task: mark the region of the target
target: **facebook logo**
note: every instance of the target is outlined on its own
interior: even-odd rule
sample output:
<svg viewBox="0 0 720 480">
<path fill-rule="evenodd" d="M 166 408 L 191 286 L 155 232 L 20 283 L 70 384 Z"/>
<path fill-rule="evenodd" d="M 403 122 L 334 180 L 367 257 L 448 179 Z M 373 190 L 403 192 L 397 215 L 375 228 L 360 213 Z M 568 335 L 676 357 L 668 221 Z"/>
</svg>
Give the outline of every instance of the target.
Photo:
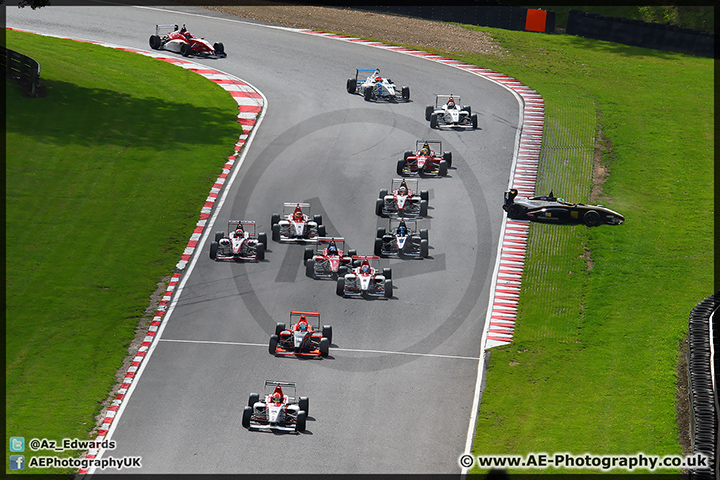
<svg viewBox="0 0 720 480">
<path fill-rule="evenodd" d="M 24 470 L 25 464 L 24 455 L 11 455 L 10 458 L 10 470 Z"/>
<path fill-rule="evenodd" d="M 25 441 L 24 437 L 10 437 L 10 451 L 13 452 L 23 452 L 25 448 Z"/>
</svg>

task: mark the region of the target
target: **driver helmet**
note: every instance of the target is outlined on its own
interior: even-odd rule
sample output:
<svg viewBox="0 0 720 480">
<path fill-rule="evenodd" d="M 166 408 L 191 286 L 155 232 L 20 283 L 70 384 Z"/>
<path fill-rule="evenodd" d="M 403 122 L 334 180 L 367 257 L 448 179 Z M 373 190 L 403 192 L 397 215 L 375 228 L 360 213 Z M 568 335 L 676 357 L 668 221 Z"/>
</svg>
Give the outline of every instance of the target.
<svg viewBox="0 0 720 480">
<path fill-rule="evenodd" d="M 430 153 L 429 145 L 426 143 L 425 143 L 422 148 L 420 152 L 421 155 L 424 156 L 428 156 Z"/>
<path fill-rule="evenodd" d="M 242 236 L 244 231 L 241 225 L 238 225 L 235 232 L 237 236 Z"/>
<path fill-rule="evenodd" d="M 408 193 L 408 189 L 404 181 L 403 181 L 398 190 L 398 193 L 401 195 L 405 195 Z"/>
<path fill-rule="evenodd" d="M 336 255 L 338 254 L 337 247 L 333 244 L 331 244 L 328 248 L 328 254 L 331 255 Z"/>
<path fill-rule="evenodd" d="M 279 392 L 275 392 L 272 396 L 271 400 L 274 404 L 278 405 L 282 403 L 282 396 Z"/>
<path fill-rule="evenodd" d="M 451 97 L 448 101 L 447 106 L 452 108 L 453 107 L 455 106 L 455 102 L 453 98 Z"/>
<path fill-rule="evenodd" d="M 361 269 L 361 272 L 364 273 L 369 273 L 370 269 L 369 265 L 368 264 L 364 264 Z"/>
<path fill-rule="evenodd" d="M 303 219 L 303 215 L 301 211 L 300 210 L 296 210 L 294 214 L 294 219 L 297 221 L 299 221 Z"/>
<path fill-rule="evenodd" d="M 407 229 L 406 225 L 404 221 L 401 221 L 398 227 L 398 233 L 402 235 L 404 235 L 407 233 Z"/>
</svg>

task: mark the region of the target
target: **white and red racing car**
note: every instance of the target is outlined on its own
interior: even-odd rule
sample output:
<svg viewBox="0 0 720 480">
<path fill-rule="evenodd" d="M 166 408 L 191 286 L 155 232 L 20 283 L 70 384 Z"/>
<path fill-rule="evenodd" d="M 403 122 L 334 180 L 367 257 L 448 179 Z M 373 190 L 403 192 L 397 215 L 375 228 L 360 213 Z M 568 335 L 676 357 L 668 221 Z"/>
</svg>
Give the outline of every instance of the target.
<svg viewBox="0 0 720 480">
<path fill-rule="evenodd" d="M 403 217 L 423 217 L 428 215 L 428 208 L 429 194 L 427 190 L 418 190 L 418 180 L 392 179 L 390 192 L 386 189 L 380 190 L 375 209 L 376 215 L 390 217 L 396 216 Z"/>
<path fill-rule="evenodd" d="M 388 228 L 379 228 L 377 232 L 377 236 L 375 240 L 374 253 L 378 256 L 391 256 L 421 258 L 427 257 L 429 253 L 428 234 L 428 229 L 418 229 L 416 220 L 411 220 L 403 218 L 390 219 Z"/>
<path fill-rule="evenodd" d="M 342 277 L 338 278 L 336 286 L 336 292 L 339 296 L 348 297 L 350 296 L 367 298 L 372 297 L 381 298 L 379 297 L 392 298 L 392 274 L 390 268 L 383 268 L 381 272 L 377 266 L 370 265 L 370 261 L 375 262 L 379 260 L 379 256 L 358 256 L 356 255 L 352 257 L 354 261 L 354 269 Z"/>
<path fill-rule="evenodd" d="M 151 35 L 149 41 L 150 47 L 155 50 L 163 49 L 181 54 L 186 57 L 191 55 L 217 58 L 226 56 L 223 43 L 217 43 L 211 44 L 206 40 L 195 36 L 189 33 L 184 24 L 181 29 L 176 25 L 156 25 L 156 31 L 155 35 Z"/>
<path fill-rule="evenodd" d="M 310 203 L 284 203 L 283 214 L 273 213 L 271 221 L 272 229 L 272 240 L 277 242 L 286 241 L 306 241 L 317 242 L 319 237 L 325 237 L 325 227 L 322 223 L 322 214 L 315 215 L 311 218 L 309 214 L 310 208 Z"/>
<path fill-rule="evenodd" d="M 452 152 L 442 150 L 442 142 L 438 140 L 416 140 L 415 151 L 405 151 L 403 157 L 397 161 L 397 174 L 402 176 L 412 174 L 444 176 L 447 175 L 448 169 L 452 167 Z"/>
<path fill-rule="evenodd" d="M 430 105 L 426 107 L 426 112 L 425 117 L 430 123 L 431 128 L 449 127 L 457 129 L 478 129 L 478 118 L 476 113 L 472 113 L 471 106 L 460 106 L 461 97 L 452 95 L 436 95 L 435 106 Z"/>
<path fill-rule="evenodd" d="M 266 233 L 262 233 L 256 234 L 256 222 L 247 220 L 230 220 L 228 223 L 228 234 L 222 231 L 215 232 L 215 239 L 210 245 L 210 251 L 209 255 L 212 260 L 231 260 L 260 261 L 264 260 L 267 243 L 267 237 Z"/>
<path fill-rule="evenodd" d="M 277 323 L 274 335 L 270 336 L 269 347 L 269 353 L 275 355 L 319 357 L 326 357 L 329 351 L 329 347 L 332 341 L 332 327 L 328 325 L 320 326 L 320 313 L 305 311 L 290 311 L 290 328 L 286 328 L 286 323 Z"/>
<path fill-rule="evenodd" d="M 265 380 L 265 393 L 262 397 L 257 393 L 253 393 L 249 396 L 248 405 L 244 407 L 241 423 L 243 427 L 250 429 L 266 429 L 301 432 L 305 431 L 310 399 L 302 397 L 296 400 L 296 383 Z M 288 396 L 287 392 L 293 394 Z"/>
<path fill-rule="evenodd" d="M 352 256 L 356 254 L 355 250 L 344 250 L 344 237 L 319 237 L 318 242 L 314 247 L 306 247 L 304 254 L 304 259 L 307 276 L 314 279 L 323 278 L 330 278 L 335 279 L 347 273 L 348 266 L 352 264 Z"/>
</svg>

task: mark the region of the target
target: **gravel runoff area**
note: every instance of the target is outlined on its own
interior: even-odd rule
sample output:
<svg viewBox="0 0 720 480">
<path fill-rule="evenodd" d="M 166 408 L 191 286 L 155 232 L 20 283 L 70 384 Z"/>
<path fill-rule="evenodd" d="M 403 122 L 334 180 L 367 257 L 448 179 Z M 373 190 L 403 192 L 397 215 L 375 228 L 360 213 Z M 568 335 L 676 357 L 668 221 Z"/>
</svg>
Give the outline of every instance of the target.
<svg viewBox="0 0 720 480">
<path fill-rule="evenodd" d="M 464 29 L 458 25 L 392 14 L 384 14 L 346 8 L 299 5 L 290 5 L 260 0 L 253 0 L 246 2 L 241 0 L 232 6 L 203 6 L 209 9 L 259 22 L 288 27 L 310 29 L 381 40 L 386 42 L 442 50 L 448 52 L 466 52 L 493 55 L 503 55 L 503 51 L 488 33 Z M 190 0 L 180 0 L 184 3 L 190 4 Z"/>
</svg>

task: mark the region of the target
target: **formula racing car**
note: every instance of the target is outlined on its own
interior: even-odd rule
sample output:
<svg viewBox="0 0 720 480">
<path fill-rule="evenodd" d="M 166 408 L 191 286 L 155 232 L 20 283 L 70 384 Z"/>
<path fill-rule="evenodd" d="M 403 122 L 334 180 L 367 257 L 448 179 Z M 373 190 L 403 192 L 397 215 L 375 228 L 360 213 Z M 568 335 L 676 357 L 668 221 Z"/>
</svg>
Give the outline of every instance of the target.
<svg viewBox="0 0 720 480">
<path fill-rule="evenodd" d="M 380 190 L 376 205 L 375 211 L 376 215 L 390 217 L 394 216 L 405 217 L 422 217 L 427 216 L 428 208 L 429 194 L 427 190 L 418 190 L 418 180 L 392 179 L 390 192 L 386 189 Z"/>
<path fill-rule="evenodd" d="M 580 203 L 575 204 L 567 202 L 560 198 L 555 197 L 552 191 L 547 196 L 519 197 L 516 188 L 505 192 L 503 209 L 507 212 L 508 218 L 530 220 L 549 223 L 583 223 L 590 227 L 602 224 L 618 225 L 624 222 L 623 215 L 601 205 L 588 205 Z"/>
<path fill-rule="evenodd" d="M 390 268 L 383 268 L 382 272 L 375 266 L 370 266 L 370 261 L 379 261 L 379 256 L 356 256 L 352 256 L 354 268 L 348 273 L 337 279 L 336 289 L 336 293 L 340 296 L 346 297 L 350 296 L 361 297 L 379 297 L 392 298 L 392 274 Z"/>
<path fill-rule="evenodd" d="M 265 428 L 274 430 L 303 432 L 306 428 L 307 417 L 309 410 L 309 398 L 301 397 L 296 400 L 296 383 L 265 380 L 265 392 L 262 397 L 257 393 L 253 393 L 249 396 L 248 405 L 244 407 L 241 423 L 243 427 L 250 429 L 261 429 Z"/>
<path fill-rule="evenodd" d="M 304 255 L 304 259 L 306 270 L 306 275 L 311 278 L 329 278 L 336 279 L 340 276 L 346 275 L 348 266 L 352 263 L 352 256 L 356 254 L 355 250 L 344 251 L 344 238 L 340 237 L 319 237 L 315 248 L 311 247 L 306 247 Z"/>
<path fill-rule="evenodd" d="M 215 239 L 210 245 L 210 258 L 217 261 L 222 260 L 249 260 L 262 261 L 265 257 L 265 251 L 267 244 L 267 235 L 263 233 L 256 234 L 256 222 L 247 220 L 230 220 L 228 223 L 228 234 L 222 231 L 215 232 Z"/>
<path fill-rule="evenodd" d="M 319 312 L 290 311 L 290 328 L 286 328 L 286 323 L 278 323 L 275 330 L 275 334 L 270 337 L 269 346 L 269 353 L 275 355 L 291 355 L 317 357 L 326 357 L 329 351 L 329 347 L 332 341 L 332 327 L 328 325 L 320 326 L 320 316 Z"/>
<path fill-rule="evenodd" d="M 322 214 L 314 215 L 311 220 L 309 213 L 310 207 L 310 203 L 284 203 L 283 212 L 282 216 L 276 213 L 272 214 L 271 222 L 272 228 L 272 240 L 277 242 L 284 241 L 307 241 L 316 242 L 318 238 L 325 236 L 325 227 L 322 223 Z"/>
<path fill-rule="evenodd" d="M 416 140 L 415 151 L 405 151 L 403 157 L 397 161 L 397 175 L 403 175 L 414 174 L 443 176 L 447 175 L 448 168 L 452 168 L 452 152 L 442 152 L 442 142 L 437 140 Z"/>
<path fill-rule="evenodd" d="M 351 94 L 359 94 L 363 96 L 366 101 L 376 101 L 381 99 L 394 102 L 401 101 L 409 102 L 410 94 L 409 86 L 402 86 L 399 90 L 396 86 L 390 79 L 381 77 L 379 69 L 365 68 L 360 68 L 356 70 L 356 77 L 348 79 L 346 83 L 347 92 Z"/>
<path fill-rule="evenodd" d="M 416 220 L 411 220 L 403 218 L 397 218 L 395 219 L 390 219 L 388 228 L 379 228 L 377 232 L 377 236 L 375 240 L 374 253 L 378 256 L 400 256 L 418 258 L 424 258 L 428 256 L 429 252 L 428 233 L 427 229 L 422 229 L 418 230 Z"/>
<path fill-rule="evenodd" d="M 430 121 L 430 127 L 434 129 L 442 127 L 452 127 L 477 129 L 478 125 L 477 114 L 472 113 L 470 106 L 464 106 L 460 107 L 461 98 L 453 95 L 436 95 L 435 106 L 430 105 L 426 107 L 426 120 Z"/>
<path fill-rule="evenodd" d="M 181 54 L 186 57 L 191 55 L 217 58 L 226 57 L 223 44 L 219 43 L 211 44 L 203 38 L 196 37 L 188 32 L 184 24 L 180 30 L 177 25 L 156 25 L 156 31 L 155 35 L 151 35 L 149 41 L 150 47 L 155 50 L 163 49 Z"/>
</svg>

